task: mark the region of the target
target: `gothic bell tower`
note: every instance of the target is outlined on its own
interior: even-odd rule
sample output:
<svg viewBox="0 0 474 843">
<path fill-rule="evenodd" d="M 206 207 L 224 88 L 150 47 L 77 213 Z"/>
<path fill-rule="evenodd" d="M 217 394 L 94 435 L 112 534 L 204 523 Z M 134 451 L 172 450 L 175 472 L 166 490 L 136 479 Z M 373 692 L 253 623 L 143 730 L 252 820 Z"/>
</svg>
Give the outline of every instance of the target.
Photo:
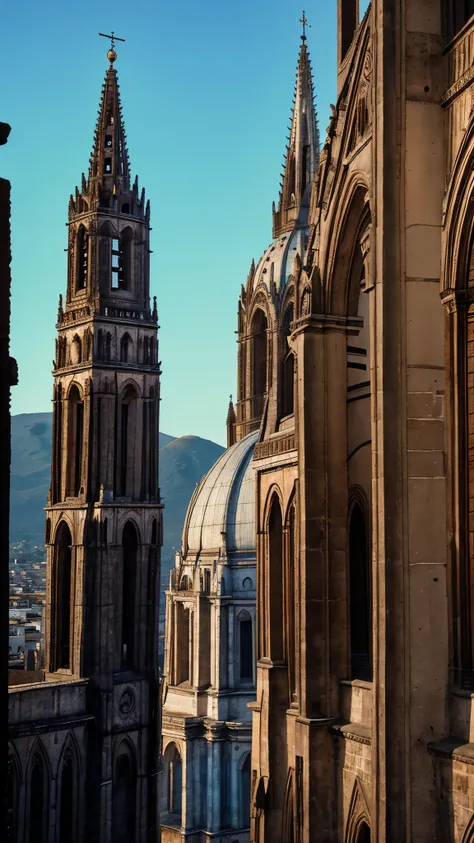
<svg viewBox="0 0 474 843">
<path fill-rule="evenodd" d="M 156 788 L 159 750 L 158 615 L 162 510 L 158 485 L 158 435 L 160 375 L 158 359 L 156 298 L 151 308 L 149 260 L 150 206 L 136 180 L 132 183 L 112 40 L 101 98 L 88 175 L 70 198 L 68 220 L 68 261 L 66 298 L 59 301 L 54 371 L 52 480 L 47 509 L 46 536 L 48 567 L 46 623 L 46 669 L 50 680 L 86 679 L 88 686 L 88 705 L 95 722 L 90 741 L 90 815 L 87 840 L 153 840 L 156 827 Z"/>
</svg>

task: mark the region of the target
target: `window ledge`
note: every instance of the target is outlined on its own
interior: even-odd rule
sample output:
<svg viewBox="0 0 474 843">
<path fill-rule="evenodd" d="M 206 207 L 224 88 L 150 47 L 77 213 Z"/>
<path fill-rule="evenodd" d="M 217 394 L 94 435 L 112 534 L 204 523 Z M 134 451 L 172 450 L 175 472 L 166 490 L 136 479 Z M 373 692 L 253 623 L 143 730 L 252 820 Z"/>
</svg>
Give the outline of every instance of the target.
<svg viewBox="0 0 474 843">
<path fill-rule="evenodd" d="M 339 680 L 339 684 L 346 686 L 349 686 L 363 688 L 368 690 L 372 690 L 373 686 L 373 681 L 369 681 L 358 679 L 351 679 L 353 680 L 345 679 Z"/>
</svg>

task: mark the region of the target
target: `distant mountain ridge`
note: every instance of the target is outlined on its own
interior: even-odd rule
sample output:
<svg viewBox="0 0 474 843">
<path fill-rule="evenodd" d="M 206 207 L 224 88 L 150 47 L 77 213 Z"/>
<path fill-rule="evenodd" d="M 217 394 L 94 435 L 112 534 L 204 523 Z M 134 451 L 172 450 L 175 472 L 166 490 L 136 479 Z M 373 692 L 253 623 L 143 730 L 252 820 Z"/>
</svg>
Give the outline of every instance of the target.
<svg viewBox="0 0 474 843">
<path fill-rule="evenodd" d="M 52 435 L 52 413 L 32 413 L 12 416 L 12 452 L 10 541 L 28 540 L 40 546 L 44 540 L 45 508 L 50 479 Z M 159 478 L 161 493 L 165 507 L 164 518 L 163 577 L 167 578 L 167 571 L 174 555 L 174 548 L 179 549 L 186 510 L 196 485 L 223 452 L 223 447 L 211 441 L 195 436 L 174 437 L 160 432 L 159 436 L 160 460 Z"/>
</svg>

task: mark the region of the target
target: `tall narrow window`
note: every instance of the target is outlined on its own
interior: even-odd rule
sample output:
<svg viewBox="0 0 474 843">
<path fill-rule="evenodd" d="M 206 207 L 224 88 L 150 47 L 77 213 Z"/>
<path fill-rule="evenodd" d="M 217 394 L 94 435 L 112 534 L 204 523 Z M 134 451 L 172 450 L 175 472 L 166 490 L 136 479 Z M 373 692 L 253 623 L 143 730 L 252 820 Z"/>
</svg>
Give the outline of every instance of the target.
<svg viewBox="0 0 474 843">
<path fill-rule="evenodd" d="M 17 766 L 12 756 L 10 755 L 8 761 L 7 807 L 7 843 L 16 843 L 17 835 L 18 792 L 19 790 L 19 783 Z"/>
<path fill-rule="evenodd" d="M 47 834 L 48 792 L 48 786 L 43 762 L 40 756 L 37 754 L 33 760 L 30 784 L 30 801 L 28 822 L 29 832 L 29 843 L 46 843 Z"/>
<path fill-rule="evenodd" d="M 370 681 L 372 677 L 371 654 L 371 632 L 370 579 L 367 534 L 365 519 L 359 504 L 355 502 L 350 516 L 349 535 L 350 596 L 351 666 L 352 678 Z"/>
<path fill-rule="evenodd" d="M 253 370 L 252 374 L 253 390 L 254 395 L 260 395 L 266 392 L 267 384 L 267 320 L 265 315 L 261 309 L 258 309 L 253 319 L 252 326 L 252 364 Z"/>
<path fill-rule="evenodd" d="M 55 656 L 53 670 L 70 669 L 71 616 L 72 552 L 72 540 L 70 531 L 66 522 L 62 521 L 56 533 L 55 544 L 55 609 Z"/>
<path fill-rule="evenodd" d="M 120 496 L 133 498 L 136 490 L 134 480 L 135 474 L 137 470 L 137 462 L 135 458 L 135 452 L 137 417 L 137 395 L 133 387 L 128 385 L 122 397 L 120 409 L 120 444 L 118 474 L 118 487 Z"/>
<path fill-rule="evenodd" d="M 129 748 L 124 745 L 116 761 L 112 785 L 113 790 L 112 821 L 112 840 L 116 843 L 134 843 L 136 837 L 135 833 L 136 825 L 136 767 Z"/>
<path fill-rule="evenodd" d="M 253 681 L 253 648 L 252 621 L 247 612 L 242 613 L 239 625 L 240 629 L 240 679 L 245 682 Z"/>
<path fill-rule="evenodd" d="M 177 820 L 181 820 L 182 810 L 182 763 L 180 754 L 175 744 L 172 743 L 167 746 L 164 756 L 163 765 L 165 773 L 164 782 L 164 789 L 162 805 L 162 810 L 174 815 Z"/>
<path fill-rule="evenodd" d="M 121 264 L 121 252 L 119 238 L 112 238 L 111 243 L 111 264 L 112 272 L 111 283 L 112 289 L 119 289 L 122 269 Z"/>
<path fill-rule="evenodd" d="M 180 602 L 175 603 L 176 619 L 176 628 L 177 636 L 175 652 L 175 684 L 178 685 L 190 681 L 190 611 Z"/>
<path fill-rule="evenodd" d="M 124 527 L 122 541 L 123 569 L 122 582 L 122 618 L 121 657 L 122 669 L 133 669 L 134 663 L 135 615 L 136 593 L 136 578 L 138 543 L 137 532 L 133 524 L 129 520 Z"/>
<path fill-rule="evenodd" d="M 371 839 L 371 834 L 369 826 L 366 822 L 362 822 L 358 831 L 356 843 L 370 843 Z"/>
<path fill-rule="evenodd" d="M 131 345 L 131 340 L 130 335 L 127 333 L 122 336 L 120 343 L 120 362 L 129 362 Z"/>
<path fill-rule="evenodd" d="M 77 386 L 73 385 L 69 393 L 68 408 L 69 413 L 68 424 L 68 496 L 79 496 L 82 485 L 82 465 L 83 443 L 84 432 L 83 428 L 84 414 L 84 406 Z"/>
<path fill-rule="evenodd" d="M 269 521 L 269 554 L 267 575 L 269 579 L 270 649 L 269 655 L 272 660 L 283 660 L 283 564 L 282 517 L 279 499 L 275 493 L 272 500 Z"/>
<path fill-rule="evenodd" d="M 65 758 L 62 770 L 61 777 L 60 812 L 60 816 L 59 843 L 74 843 L 75 836 L 74 831 L 75 814 L 74 809 L 74 781 L 73 760 L 70 754 Z"/>
<path fill-rule="evenodd" d="M 292 303 L 286 309 L 282 322 L 282 353 L 283 357 L 282 376 L 282 393 L 281 404 L 283 417 L 290 415 L 294 412 L 294 355 L 288 344 L 288 339 L 291 333 L 291 328 L 294 318 L 294 307 Z"/>
<path fill-rule="evenodd" d="M 83 289 L 87 286 L 88 266 L 88 253 L 89 247 L 87 231 L 83 225 L 80 225 L 78 232 L 76 244 L 77 253 L 76 262 L 76 292 Z"/>
<path fill-rule="evenodd" d="M 102 361 L 104 358 L 104 333 L 101 328 L 98 330 L 97 345 L 97 351 L 98 359 Z"/>
<path fill-rule="evenodd" d="M 111 360 L 111 335 L 109 331 L 106 336 L 105 353 L 105 358 L 106 362 L 110 362 Z"/>
<path fill-rule="evenodd" d="M 295 676 L 295 656 L 296 652 L 295 645 L 295 563 L 296 542 L 295 544 L 296 512 L 294 503 L 290 509 L 288 527 L 288 555 L 286 567 L 286 586 L 285 590 L 286 606 L 286 628 L 287 632 L 286 643 L 286 658 L 288 666 L 289 692 L 289 702 L 291 703 L 296 693 Z"/>
<path fill-rule="evenodd" d="M 121 234 L 120 244 L 121 254 L 121 273 L 119 279 L 119 284 L 121 289 L 131 289 L 132 263 L 132 250 L 133 232 L 131 227 L 125 228 Z"/>
<path fill-rule="evenodd" d="M 241 824 L 243 828 L 248 828 L 250 824 L 250 790 L 251 756 L 249 752 L 241 768 Z"/>
</svg>

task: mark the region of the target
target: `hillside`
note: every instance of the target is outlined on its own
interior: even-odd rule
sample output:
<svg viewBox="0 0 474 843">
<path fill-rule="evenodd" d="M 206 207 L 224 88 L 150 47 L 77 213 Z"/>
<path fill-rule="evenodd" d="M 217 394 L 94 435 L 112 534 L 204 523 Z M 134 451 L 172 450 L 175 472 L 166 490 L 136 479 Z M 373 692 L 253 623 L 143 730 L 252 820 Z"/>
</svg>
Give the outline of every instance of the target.
<svg viewBox="0 0 474 843">
<path fill-rule="evenodd" d="M 44 510 L 50 478 L 52 423 L 51 413 L 38 413 L 12 416 L 12 453 L 10 541 L 27 540 L 42 545 L 44 533 Z M 163 558 L 165 562 L 162 581 L 168 577 L 166 573 L 173 555 L 173 547 L 179 547 L 186 509 L 196 484 L 218 458 L 224 449 L 216 443 L 193 436 L 176 438 L 160 432 L 160 485 L 165 507 Z"/>
</svg>

